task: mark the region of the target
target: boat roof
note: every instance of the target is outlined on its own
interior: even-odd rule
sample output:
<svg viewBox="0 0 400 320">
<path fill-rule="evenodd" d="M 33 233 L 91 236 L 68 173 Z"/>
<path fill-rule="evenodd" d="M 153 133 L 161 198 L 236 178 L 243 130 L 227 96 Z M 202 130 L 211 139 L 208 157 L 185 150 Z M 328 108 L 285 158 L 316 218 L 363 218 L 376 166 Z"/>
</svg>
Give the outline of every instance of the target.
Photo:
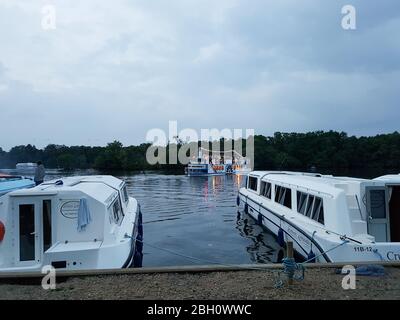
<svg viewBox="0 0 400 320">
<path fill-rule="evenodd" d="M 118 190 L 121 188 L 124 183 L 123 181 L 112 176 L 73 176 L 75 177 L 70 177 L 48 181 L 34 188 L 25 190 L 20 190 L 10 193 L 10 196 L 38 196 L 43 195 L 68 193 L 77 192 L 81 192 L 92 198 L 104 203 L 108 203 L 113 200 Z"/>
<path fill-rule="evenodd" d="M 297 172 L 283 171 L 253 171 L 248 175 L 267 179 L 271 181 L 302 187 L 320 192 L 326 193 L 333 194 L 337 193 L 337 188 L 339 188 L 344 184 L 349 184 L 356 183 L 358 184 L 367 182 L 372 180 L 362 179 L 363 178 L 342 177 L 338 177 L 330 175 L 324 175 L 316 173 Z"/>
<path fill-rule="evenodd" d="M 268 176 L 268 178 L 275 177 L 284 177 L 292 179 L 299 179 L 304 180 L 304 179 L 312 181 L 315 180 L 322 181 L 326 183 L 336 184 L 342 182 L 364 182 L 368 181 L 368 179 L 349 177 L 341 176 L 325 175 L 318 173 L 301 172 L 287 171 L 254 171 L 249 174 L 251 175 L 264 176 Z"/>
<path fill-rule="evenodd" d="M 391 175 L 387 175 L 379 177 L 374 179 L 376 181 L 381 181 L 389 183 L 399 184 L 400 182 L 400 174 L 389 174 Z"/>
</svg>

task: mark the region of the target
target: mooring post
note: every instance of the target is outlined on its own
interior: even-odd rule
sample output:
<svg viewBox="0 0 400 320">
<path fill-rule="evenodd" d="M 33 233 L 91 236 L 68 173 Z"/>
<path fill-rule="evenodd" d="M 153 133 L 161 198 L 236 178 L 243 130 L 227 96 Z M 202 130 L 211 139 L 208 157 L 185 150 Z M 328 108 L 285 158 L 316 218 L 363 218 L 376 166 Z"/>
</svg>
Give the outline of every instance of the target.
<svg viewBox="0 0 400 320">
<path fill-rule="evenodd" d="M 287 244 L 287 258 L 289 259 L 293 259 L 294 255 L 293 248 L 293 243 L 292 241 L 288 241 Z M 288 277 L 288 284 L 291 285 L 293 284 L 293 274 L 289 274 Z"/>
</svg>

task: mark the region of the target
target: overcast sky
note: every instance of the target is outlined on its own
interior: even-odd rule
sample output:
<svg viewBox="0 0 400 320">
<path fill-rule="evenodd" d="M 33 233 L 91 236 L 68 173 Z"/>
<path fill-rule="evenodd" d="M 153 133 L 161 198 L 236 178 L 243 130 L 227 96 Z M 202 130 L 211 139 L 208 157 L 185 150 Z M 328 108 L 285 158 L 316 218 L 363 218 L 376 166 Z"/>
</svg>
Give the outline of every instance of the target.
<svg viewBox="0 0 400 320">
<path fill-rule="evenodd" d="M 15 145 L 32 143 L 41 148 L 50 143 L 73 145 L 103 145 L 117 138 L 126 145 L 144 143 L 148 129 L 167 128 L 169 120 L 178 120 L 178 128 L 251 128 L 258 134 L 269 135 L 276 131 L 344 130 L 350 134 L 371 135 L 399 130 L 400 108 L 400 1 L 396 0 L 301 0 L 140 0 L 83 0 L 0 0 L 0 147 L 6 150 Z M 343 30 L 341 7 L 351 3 L 357 10 L 357 30 Z M 42 29 L 42 7 L 48 4 L 56 5 L 56 30 Z"/>
</svg>

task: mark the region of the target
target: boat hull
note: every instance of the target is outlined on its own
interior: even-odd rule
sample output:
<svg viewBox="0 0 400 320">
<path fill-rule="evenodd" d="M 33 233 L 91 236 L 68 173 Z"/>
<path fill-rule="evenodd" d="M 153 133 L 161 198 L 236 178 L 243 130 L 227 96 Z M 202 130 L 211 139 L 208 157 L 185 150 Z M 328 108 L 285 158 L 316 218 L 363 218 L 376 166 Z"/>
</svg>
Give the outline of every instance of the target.
<svg viewBox="0 0 400 320">
<path fill-rule="evenodd" d="M 240 206 L 243 210 L 269 230 L 278 238 L 283 236 L 283 244 L 289 241 L 293 242 L 294 250 L 306 261 L 315 255 L 316 259 L 312 259 L 310 262 L 342 263 L 345 262 L 353 263 L 358 262 L 376 262 L 383 261 L 396 262 L 400 261 L 400 243 L 375 243 L 369 242 L 355 241 L 322 229 L 324 228 L 315 229 L 305 228 L 297 223 L 289 216 L 277 213 L 265 206 L 246 190 L 242 188 L 239 193 Z"/>
</svg>

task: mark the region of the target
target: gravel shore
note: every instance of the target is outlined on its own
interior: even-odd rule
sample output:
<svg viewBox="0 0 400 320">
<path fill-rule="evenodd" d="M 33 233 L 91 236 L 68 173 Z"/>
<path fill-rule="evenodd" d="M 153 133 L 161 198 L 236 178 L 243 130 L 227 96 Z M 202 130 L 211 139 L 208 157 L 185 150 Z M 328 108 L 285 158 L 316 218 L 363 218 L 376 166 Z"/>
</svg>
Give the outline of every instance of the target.
<svg viewBox="0 0 400 320">
<path fill-rule="evenodd" d="M 295 281 L 294 285 L 290 287 L 286 284 L 280 289 L 275 288 L 277 276 L 277 271 L 248 271 L 226 272 L 139 274 L 104 276 L 72 277 L 58 281 L 56 289 L 47 291 L 41 288 L 39 280 L 0 280 L 0 299 L 34 299 L 115 299 L 119 300 L 134 299 L 250 299 L 389 299 L 400 299 L 400 268 L 386 267 L 386 275 L 382 277 L 373 277 L 357 276 L 356 290 L 343 290 L 341 285 L 343 276 L 335 274 L 335 269 L 307 269 L 304 281 Z"/>
</svg>

